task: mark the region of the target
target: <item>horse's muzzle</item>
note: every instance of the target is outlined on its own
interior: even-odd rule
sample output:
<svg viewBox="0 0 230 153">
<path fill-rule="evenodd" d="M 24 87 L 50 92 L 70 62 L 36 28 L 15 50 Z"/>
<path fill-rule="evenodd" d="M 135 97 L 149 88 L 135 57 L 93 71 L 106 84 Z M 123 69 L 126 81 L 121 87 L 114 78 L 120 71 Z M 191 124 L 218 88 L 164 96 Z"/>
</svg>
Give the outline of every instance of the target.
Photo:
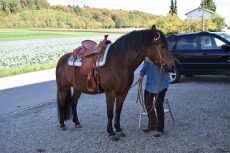
<svg viewBox="0 0 230 153">
<path fill-rule="evenodd" d="M 169 72 L 173 72 L 174 66 L 175 65 L 170 65 L 170 66 L 167 64 L 165 64 L 164 67 L 164 71 Z"/>
</svg>

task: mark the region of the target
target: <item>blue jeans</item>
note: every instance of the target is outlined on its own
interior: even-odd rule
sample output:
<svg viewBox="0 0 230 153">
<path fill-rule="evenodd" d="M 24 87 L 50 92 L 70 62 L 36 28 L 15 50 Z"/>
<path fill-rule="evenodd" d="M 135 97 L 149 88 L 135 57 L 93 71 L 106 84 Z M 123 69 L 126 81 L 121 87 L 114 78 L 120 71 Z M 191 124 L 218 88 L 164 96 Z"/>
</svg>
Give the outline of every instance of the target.
<svg viewBox="0 0 230 153">
<path fill-rule="evenodd" d="M 151 128 L 156 125 L 156 131 L 164 132 L 164 111 L 163 104 L 165 96 L 165 94 L 167 90 L 167 88 L 163 90 L 158 94 L 158 97 L 155 105 L 157 116 L 157 123 L 156 120 L 156 115 L 154 110 L 148 115 L 149 121 L 149 125 L 147 125 Z M 153 98 L 156 97 L 156 93 L 151 93 L 146 90 L 144 91 L 144 95 L 145 105 L 148 113 L 151 109 L 152 104 L 153 106 Z"/>
</svg>

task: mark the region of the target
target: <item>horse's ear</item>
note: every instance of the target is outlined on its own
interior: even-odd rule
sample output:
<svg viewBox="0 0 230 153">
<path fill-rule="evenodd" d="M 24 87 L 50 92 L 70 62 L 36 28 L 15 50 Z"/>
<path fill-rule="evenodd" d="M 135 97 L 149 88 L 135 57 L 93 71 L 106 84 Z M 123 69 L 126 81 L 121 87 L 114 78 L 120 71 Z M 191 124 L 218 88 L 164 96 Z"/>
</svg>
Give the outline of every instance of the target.
<svg viewBox="0 0 230 153">
<path fill-rule="evenodd" d="M 153 37 L 155 37 L 156 39 L 157 35 L 156 26 L 154 24 L 151 29 Z"/>
</svg>

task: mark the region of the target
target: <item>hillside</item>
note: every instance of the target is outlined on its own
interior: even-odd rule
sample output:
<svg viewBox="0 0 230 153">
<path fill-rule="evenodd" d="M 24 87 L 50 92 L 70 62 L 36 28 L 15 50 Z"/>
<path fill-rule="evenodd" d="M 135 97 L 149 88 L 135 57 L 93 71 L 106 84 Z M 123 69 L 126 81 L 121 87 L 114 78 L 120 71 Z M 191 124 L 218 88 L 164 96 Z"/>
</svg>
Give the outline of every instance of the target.
<svg viewBox="0 0 230 153">
<path fill-rule="evenodd" d="M 149 23 L 156 17 L 155 15 L 133 10 L 134 11 L 114 10 L 94 8 L 87 6 L 83 7 L 67 5 L 69 6 L 61 5 L 50 5 L 47 0 L 0 0 L 0 28 L 61 28 L 84 29 L 99 29 L 104 28 L 108 29 L 115 28 L 144 28 L 148 27 Z"/>
</svg>

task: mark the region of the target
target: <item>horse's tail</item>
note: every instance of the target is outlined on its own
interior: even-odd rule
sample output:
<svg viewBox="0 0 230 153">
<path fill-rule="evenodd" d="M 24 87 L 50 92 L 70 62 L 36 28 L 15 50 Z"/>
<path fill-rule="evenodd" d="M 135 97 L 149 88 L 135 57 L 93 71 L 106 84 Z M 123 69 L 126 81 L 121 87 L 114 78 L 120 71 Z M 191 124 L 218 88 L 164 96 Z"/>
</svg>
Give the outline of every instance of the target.
<svg viewBox="0 0 230 153">
<path fill-rule="evenodd" d="M 65 104 L 64 107 L 61 106 L 59 96 L 59 89 L 57 92 L 57 104 L 58 116 L 60 122 L 60 118 L 64 118 L 64 120 L 68 120 L 72 118 L 72 97 L 71 88 L 70 88 L 67 93 L 65 100 Z"/>
</svg>

